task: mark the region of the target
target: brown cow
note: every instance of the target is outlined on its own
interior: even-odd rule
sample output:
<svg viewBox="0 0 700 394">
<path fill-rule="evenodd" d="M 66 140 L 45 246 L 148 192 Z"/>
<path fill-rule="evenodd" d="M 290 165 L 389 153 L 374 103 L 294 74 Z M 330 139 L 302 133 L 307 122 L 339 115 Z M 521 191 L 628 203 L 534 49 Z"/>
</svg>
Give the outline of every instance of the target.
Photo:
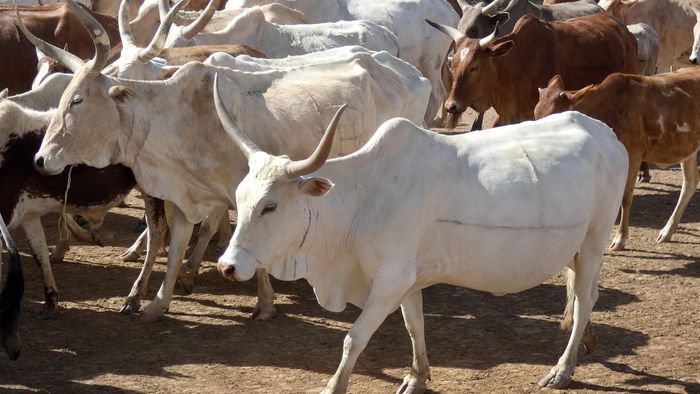
<svg viewBox="0 0 700 394">
<path fill-rule="evenodd" d="M 42 6 L 18 6 L 21 17 L 30 30 L 44 40 L 62 48 L 67 46 L 70 51 L 82 59 L 87 59 L 94 56 L 94 46 L 89 34 L 77 16 L 67 4 L 61 3 Z M 36 72 L 38 62 L 34 47 L 19 31 L 15 24 L 17 20 L 15 7 L 2 5 L 0 9 L 0 52 L 2 56 L 0 63 L 0 91 L 8 87 L 10 94 L 16 94 L 29 90 Z M 116 19 L 98 14 L 80 5 L 102 24 L 107 32 L 112 43 L 119 43 L 119 34 Z"/>
<path fill-rule="evenodd" d="M 666 242 L 670 240 L 690 199 L 696 190 L 698 177 L 696 153 L 700 147 L 700 113 L 696 110 L 697 98 L 700 94 L 700 70 L 690 69 L 684 71 L 646 76 L 631 75 L 616 73 L 609 76 L 601 84 L 588 86 L 578 91 L 564 91 L 560 79 L 556 77 L 551 80 L 547 88 L 540 91 L 540 100 L 535 110 L 535 118 L 540 118 L 552 113 L 568 110 L 576 110 L 598 119 L 610 126 L 627 149 L 629 157 L 629 171 L 622 204 L 621 220 L 610 250 L 620 250 L 624 248 L 629 229 L 629 220 L 637 169 L 642 160 L 665 165 L 681 163 L 684 179 L 680 196 L 673 213 L 657 238 L 657 242 Z"/>
<path fill-rule="evenodd" d="M 499 124 L 511 124 L 533 119 L 533 110 L 538 101 L 537 88 L 546 86 L 548 80 L 555 75 L 562 75 L 565 87 L 575 89 L 603 80 L 610 73 L 618 71 L 637 73 L 637 46 L 635 38 L 621 22 L 605 14 L 598 14 L 564 21 L 546 22 L 529 15 L 520 19 L 512 33 L 496 39 L 497 32 L 483 39 L 471 39 L 455 29 L 428 22 L 452 37 L 457 44 L 452 63 L 454 81 L 445 105 L 448 115 L 448 126 L 454 126 L 463 112 L 470 106 L 479 113 L 493 107 L 500 116 Z"/>
</svg>

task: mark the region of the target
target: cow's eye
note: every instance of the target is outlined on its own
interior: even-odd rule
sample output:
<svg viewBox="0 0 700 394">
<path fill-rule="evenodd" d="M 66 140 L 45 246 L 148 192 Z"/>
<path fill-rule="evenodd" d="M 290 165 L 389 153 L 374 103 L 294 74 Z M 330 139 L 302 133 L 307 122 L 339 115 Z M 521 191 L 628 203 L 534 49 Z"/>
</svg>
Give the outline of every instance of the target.
<svg viewBox="0 0 700 394">
<path fill-rule="evenodd" d="M 74 97 L 70 104 L 70 107 L 74 107 L 72 106 L 79 104 L 83 102 L 83 99 L 80 97 Z"/>
<path fill-rule="evenodd" d="M 277 204 L 275 203 L 268 203 L 263 209 L 261 213 L 261 216 L 271 213 L 275 211 L 277 207 Z"/>
<path fill-rule="evenodd" d="M 478 70 L 479 67 L 477 66 L 471 66 L 468 71 L 470 73 L 472 73 Z"/>
</svg>

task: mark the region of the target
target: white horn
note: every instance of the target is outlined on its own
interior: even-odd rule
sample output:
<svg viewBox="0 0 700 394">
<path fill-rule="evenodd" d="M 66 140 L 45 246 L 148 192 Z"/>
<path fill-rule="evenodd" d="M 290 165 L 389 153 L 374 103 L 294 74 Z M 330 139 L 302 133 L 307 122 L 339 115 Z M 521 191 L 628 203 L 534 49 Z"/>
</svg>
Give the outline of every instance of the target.
<svg viewBox="0 0 700 394">
<path fill-rule="evenodd" d="M 436 29 L 442 32 L 452 38 L 455 43 L 466 36 L 466 35 L 462 33 L 458 30 L 452 27 L 440 24 L 427 19 L 424 20 Z"/>
<path fill-rule="evenodd" d="M 506 0 L 493 0 L 492 2 L 483 8 L 482 9 L 482 14 L 486 15 L 490 15 L 492 13 L 497 11 L 500 6 Z"/>
<path fill-rule="evenodd" d="M 189 0 L 181 0 L 173 6 L 167 14 L 165 18 L 161 23 L 155 35 L 147 47 L 139 51 L 138 58 L 140 62 L 144 63 L 149 61 L 161 53 L 165 46 L 165 42 L 171 27 L 178 13 L 184 6 L 188 4 Z"/>
<path fill-rule="evenodd" d="M 479 40 L 479 43 L 480 47 L 485 49 L 490 47 L 496 39 L 497 37 L 497 33 L 499 25 L 500 24 L 496 23 L 494 30 L 490 35 Z"/>
<path fill-rule="evenodd" d="M 218 72 L 214 79 L 214 100 L 217 113 L 220 120 L 224 128 L 248 160 L 254 153 L 260 151 L 260 148 L 237 126 L 235 121 L 231 118 L 222 101 L 220 95 L 218 81 Z"/>
</svg>

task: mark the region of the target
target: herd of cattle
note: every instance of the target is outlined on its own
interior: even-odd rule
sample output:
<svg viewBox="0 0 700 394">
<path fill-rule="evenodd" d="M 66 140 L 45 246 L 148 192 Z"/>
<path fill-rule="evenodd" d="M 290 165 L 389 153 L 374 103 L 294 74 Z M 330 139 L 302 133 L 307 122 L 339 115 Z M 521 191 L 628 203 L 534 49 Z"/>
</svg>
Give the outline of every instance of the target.
<svg viewBox="0 0 700 394">
<path fill-rule="evenodd" d="M 308 279 L 322 307 L 339 312 L 350 302 L 364 309 L 345 338 L 340 366 L 323 392 L 345 392 L 355 361 L 386 316 L 400 306 L 413 344 L 413 364 L 399 391 L 403 393 L 422 393 L 430 376 L 424 338 L 421 289 L 441 282 L 498 294 L 525 291 L 567 267 L 567 300 L 563 325 L 573 331 L 563 355 L 539 385 L 562 389 L 570 383 L 580 343 L 593 352 L 597 339 L 588 317 L 598 296 L 597 283 L 605 247 L 621 205 L 621 221 L 609 249 L 623 250 L 628 233 L 633 190 L 644 161 L 666 165 L 681 163 L 684 180 L 678 203 L 657 241 L 669 242 L 697 185 L 700 114 L 696 115 L 694 97 L 700 97 L 700 71 L 691 68 L 669 73 L 671 65 L 685 52 L 695 64 L 700 50 L 700 0 L 547 0 L 542 4 L 517 0 L 472 4 L 459 0 L 233 0 L 189 1 L 137 0 L 77 2 L 65 0 L 56 4 L 0 6 L 0 231 L 11 256 L 0 304 L 0 337 L 10 359 L 19 357 L 18 315 L 24 286 L 19 255 L 7 229 L 22 228 L 43 274 L 45 301 L 40 317 L 49 318 L 57 312 L 59 295 L 50 264 L 62 260 L 72 238 L 99 244 L 95 231 L 107 213 L 137 187 L 144 197 L 147 228 L 121 258 L 135 262 L 146 248 L 143 267 L 120 311 L 150 323 L 168 308 L 177 281 L 191 293 L 205 250 L 216 232 L 225 251 L 216 266 L 225 278 L 243 281 L 258 276 L 258 302 L 253 318 L 270 319 L 275 313 L 269 273 L 282 280 Z M 469 107 L 480 114 L 473 128 L 480 128 L 484 111 L 494 108 L 500 128 L 458 135 L 443 135 L 427 130 L 427 126 L 455 126 Z M 141 304 L 157 254 L 167 245 L 167 272 L 155 299 L 141 312 Z M 60 213 L 61 238 L 50 255 L 40 217 L 51 212 Z M 185 264 L 185 252 L 195 224 L 201 222 L 197 242 Z M 228 209 L 237 209 L 237 224 L 232 235 Z"/>
</svg>

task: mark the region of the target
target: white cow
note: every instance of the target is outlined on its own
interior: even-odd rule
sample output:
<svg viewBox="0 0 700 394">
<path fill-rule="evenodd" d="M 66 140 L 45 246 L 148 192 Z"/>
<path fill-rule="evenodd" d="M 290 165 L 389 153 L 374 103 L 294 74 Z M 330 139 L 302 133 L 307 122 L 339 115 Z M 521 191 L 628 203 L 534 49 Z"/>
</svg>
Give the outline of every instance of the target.
<svg viewBox="0 0 700 394">
<path fill-rule="evenodd" d="M 690 61 L 694 63 L 697 61 L 697 50 L 700 46 L 700 22 L 698 22 L 698 14 L 700 14 L 700 0 L 600 0 L 599 5 L 611 14 L 623 20 L 626 24 L 645 23 L 653 28 L 658 34 L 660 38 L 660 45 L 657 64 L 660 72 L 670 71 L 671 67 L 676 59 L 686 51 L 692 50 Z"/>
<path fill-rule="evenodd" d="M 328 63 L 290 69 L 253 73 L 215 67 L 192 62 L 182 67 L 168 81 L 138 81 L 117 79 L 100 74 L 108 47 L 105 43 L 103 30 L 89 29 L 95 34 L 96 58 L 82 67 L 66 90 L 35 159 L 35 166 L 46 174 L 54 174 L 71 164 L 82 163 L 99 168 L 119 162 L 132 169 L 139 186 L 146 194 L 175 204 L 166 277 L 156 297 L 143 313 L 142 320 L 155 320 L 169 306 L 174 285 L 193 226 L 213 210 L 234 205 L 234 188 L 245 174 L 245 161 L 225 135 L 212 104 L 212 82 L 217 72 L 227 88 L 226 108 L 234 113 L 240 125 L 255 136 L 256 142 L 276 152 L 287 151 L 294 157 L 308 154 L 308 144 L 322 133 L 324 120 L 329 119 L 337 106 L 344 102 L 350 103 L 350 121 L 338 131 L 352 151 L 366 141 L 380 123 L 397 115 L 406 116 L 419 123 L 430 92 L 429 82 L 414 68 L 407 74 L 401 74 L 407 68 L 404 62 L 386 53 L 348 51 Z M 262 315 L 274 313 L 271 297 L 261 301 Z M 336 147 L 334 155 L 347 153 Z M 127 307 L 134 299 L 129 297 Z"/>
<path fill-rule="evenodd" d="M 428 19 L 446 25 L 456 27 L 460 18 L 447 1 L 443 0 L 241 0 L 234 3 L 228 2 L 226 7 L 247 7 L 278 2 L 302 12 L 314 23 L 328 22 L 342 20 L 368 20 L 385 27 L 395 34 L 398 39 L 399 49 L 399 57 L 418 68 L 431 83 L 432 87 L 431 97 L 425 116 L 426 123 L 430 125 L 447 95 L 442 79 L 442 67 L 451 43 L 450 39 L 429 26 L 424 20 Z"/>
<path fill-rule="evenodd" d="M 596 338 L 587 322 L 598 295 L 597 283 L 606 243 L 616 216 L 625 181 L 628 162 L 626 150 L 606 124 L 573 111 L 540 120 L 457 136 L 444 136 L 417 127 L 405 119 L 393 119 L 383 124 L 365 146 L 352 155 L 326 162 L 333 138 L 334 122 L 311 157 L 298 161 L 264 152 L 240 130 L 221 105 L 217 107 L 224 126 L 248 158 L 249 172 L 236 191 L 238 222 L 231 243 L 217 264 L 221 273 L 229 279 L 245 281 L 262 267 L 281 280 L 308 279 L 321 306 L 336 313 L 351 303 L 364 309 L 345 338 L 341 363 L 323 393 L 345 393 L 356 360 L 386 316 L 400 305 L 413 346 L 413 365 L 398 392 L 422 392 L 430 375 L 424 337 L 421 289 L 441 282 L 501 295 L 532 288 L 568 266 L 568 297 L 564 326 L 574 325 L 566 350 L 555 367 L 539 382 L 543 386 L 566 388 L 576 364 L 578 346 L 582 341 L 590 349 Z"/>
<path fill-rule="evenodd" d="M 656 74 L 659 49 L 660 45 L 660 37 L 652 27 L 644 23 L 638 23 L 631 25 L 627 25 L 628 30 L 633 34 L 637 42 L 637 53 L 638 59 L 637 68 L 640 75 L 652 75 Z"/>
<path fill-rule="evenodd" d="M 374 51 L 386 51 L 394 55 L 398 55 L 399 51 L 397 39 L 394 34 L 385 28 L 372 22 L 363 20 L 355 21 L 342 21 L 326 23 L 290 25 L 280 25 L 266 21 L 263 11 L 258 6 L 246 10 L 232 20 L 227 27 L 217 32 L 202 32 L 190 39 L 186 38 L 177 28 L 172 28 L 166 40 L 166 47 L 177 47 L 194 45 L 231 44 L 242 44 L 255 48 L 270 57 L 278 58 L 305 54 L 343 46 L 358 45 Z"/>
</svg>

